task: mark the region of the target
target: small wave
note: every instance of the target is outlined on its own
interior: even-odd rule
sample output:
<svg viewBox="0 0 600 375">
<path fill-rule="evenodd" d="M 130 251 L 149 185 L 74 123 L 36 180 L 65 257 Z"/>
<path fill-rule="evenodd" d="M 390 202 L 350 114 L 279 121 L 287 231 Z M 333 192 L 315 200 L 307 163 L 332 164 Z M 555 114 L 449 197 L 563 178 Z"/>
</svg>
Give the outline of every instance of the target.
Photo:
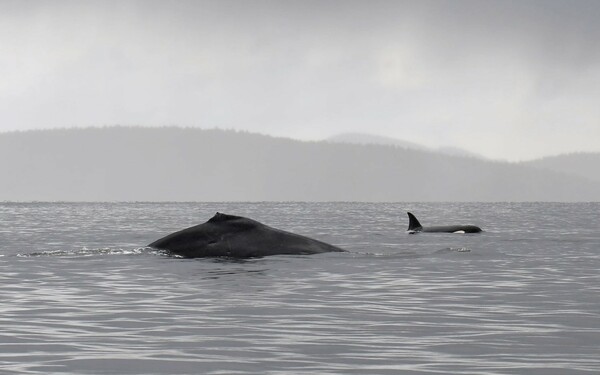
<svg viewBox="0 0 600 375">
<path fill-rule="evenodd" d="M 84 246 L 84 248 L 73 250 L 54 250 L 17 254 L 15 255 L 18 257 L 77 257 L 88 256 L 111 255 L 134 255 L 150 253 L 158 253 L 157 251 L 146 247 L 135 248 L 133 249 L 111 248 L 102 248 L 90 249 Z"/>
<path fill-rule="evenodd" d="M 460 253 L 464 253 L 473 251 L 470 248 L 466 247 L 449 247 L 447 248 L 441 249 L 435 252 L 436 254 L 451 253 L 455 252 Z"/>
</svg>

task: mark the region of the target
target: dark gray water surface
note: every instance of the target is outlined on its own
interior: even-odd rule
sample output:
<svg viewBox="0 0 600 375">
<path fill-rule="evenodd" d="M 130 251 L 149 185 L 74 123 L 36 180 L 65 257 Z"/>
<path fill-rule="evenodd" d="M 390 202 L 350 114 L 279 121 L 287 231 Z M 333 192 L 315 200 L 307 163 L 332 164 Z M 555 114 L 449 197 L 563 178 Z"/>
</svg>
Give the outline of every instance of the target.
<svg viewBox="0 0 600 375">
<path fill-rule="evenodd" d="M 70 373 L 75 374 L 544 374 L 599 374 L 600 366 L 600 204 L 501 203 L 493 204 L 390 203 L 90 203 L 5 203 L 0 205 L 0 372 L 16 374 Z M 142 247 L 165 234 L 206 221 L 217 211 L 250 217 L 272 226 L 320 239 L 347 249 L 349 253 L 334 253 L 310 256 L 277 256 L 241 261 L 218 259 L 179 259 Z M 407 209 L 415 213 L 423 225 L 476 224 L 487 230 L 481 234 L 406 234 Z"/>
</svg>

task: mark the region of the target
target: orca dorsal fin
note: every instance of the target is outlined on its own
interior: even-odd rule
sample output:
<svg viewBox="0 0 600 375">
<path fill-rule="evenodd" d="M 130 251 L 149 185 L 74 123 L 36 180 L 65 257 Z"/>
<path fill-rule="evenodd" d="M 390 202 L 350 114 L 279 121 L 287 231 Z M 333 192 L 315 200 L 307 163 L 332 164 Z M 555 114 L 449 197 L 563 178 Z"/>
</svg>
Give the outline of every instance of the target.
<svg viewBox="0 0 600 375">
<path fill-rule="evenodd" d="M 418 220 L 412 213 L 408 212 L 407 212 L 409 219 L 409 224 L 408 231 L 418 231 L 422 230 L 422 226 Z"/>
</svg>

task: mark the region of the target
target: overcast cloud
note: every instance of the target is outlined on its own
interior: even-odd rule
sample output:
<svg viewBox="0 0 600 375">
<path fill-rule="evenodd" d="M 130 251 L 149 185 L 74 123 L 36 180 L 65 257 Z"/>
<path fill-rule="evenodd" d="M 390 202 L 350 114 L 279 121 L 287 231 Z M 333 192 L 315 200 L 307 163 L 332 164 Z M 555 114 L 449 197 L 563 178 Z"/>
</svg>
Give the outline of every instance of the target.
<svg viewBox="0 0 600 375">
<path fill-rule="evenodd" d="M 395 137 L 431 146 L 452 145 L 491 157 L 516 160 L 574 151 L 600 151 L 600 1 L 508 1 L 146 1 L 14 1 L 0 0 L 0 131 L 73 126 L 133 125 L 156 126 L 169 125 L 232 128 L 303 139 L 319 139 L 342 132 L 364 132 Z"/>
</svg>

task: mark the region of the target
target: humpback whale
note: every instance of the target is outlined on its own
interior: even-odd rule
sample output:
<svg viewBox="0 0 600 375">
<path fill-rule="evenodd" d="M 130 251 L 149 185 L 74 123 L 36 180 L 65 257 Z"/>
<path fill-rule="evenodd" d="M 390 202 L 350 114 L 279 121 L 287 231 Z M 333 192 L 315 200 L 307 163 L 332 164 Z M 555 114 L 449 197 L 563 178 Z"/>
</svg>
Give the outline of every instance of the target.
<svg viewBox="0 0 600 375">
<path fill-rule="evenodd" d="M 476 226 L 472 225 L 459 225 L 439 226 L 423 227 L 415 216 L 411 213 L 407 212 L 409 219 L 409 226 L 407 231 L 410 233 L 427 232 L 450 233 L 477 233 L 482 232 L 482 229 Z"/>
<path fill-rule="evenodd" d="M 206 222 L 168 235 L 151 243 L 147 246 L 187 258 L 212 257 L 221 257 L 242 258 L 261 257 L 270 255 L 291 254 L 295 255 L 306 254 L 313 254 L 327 252 L 340 252 L 345 251 L 329 244 L 303 236 L 274 228 L 248 218 L 220 213 L 217 212 L 213 217 Z"/>
</svg>

